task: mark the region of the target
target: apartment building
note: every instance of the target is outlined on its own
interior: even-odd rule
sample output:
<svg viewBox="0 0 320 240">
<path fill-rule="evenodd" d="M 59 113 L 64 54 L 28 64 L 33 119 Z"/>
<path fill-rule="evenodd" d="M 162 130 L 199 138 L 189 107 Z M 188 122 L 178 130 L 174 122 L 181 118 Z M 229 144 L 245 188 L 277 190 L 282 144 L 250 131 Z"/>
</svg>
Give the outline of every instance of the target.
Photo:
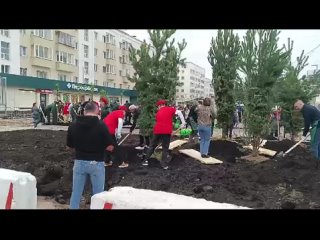
<svg viewBox="0 0 320 240">
<path fill-rule="evenodd" d="M 205 78 L 204 81 L 204 97 L 209 97 L 214 96 L 214 90 L 212 80 L 208 78 Z"/>
<path fill-rule="evenodd" d="M 19 30 L 0 29 L 0 41 L 1 49 L 0 68 L 0 73 L 17 74 L 19 74 L 20 63 L 19 48 L 16 46 L 19 46 Z"/>
<path fill-rule="evenodd" d="M 55 91 L 60 88 L 60 95 L 58 98 L 74 102 L 79 100 L 81 95 L 86 95 L 87 100 L 89 98 L 92 84 L 96 86 L 94 89 L 94 99 L 98 99 L 100 90 L 106 90 L 111 101 L 118 100 L 122 103 L 127 100 L 134 101 L 136 95 L 133 90 L 134 84 L 129 81 L 128 77 L 132 76 L 134 71 L 129 59 L 129 51 L 130 45 L 138 49 L 143 42 L 120 30 L 105 30 L 49 29 L 32 29 L 10 30 L 2 29 L 0 33 L 1 47 L 1 57 L 0 61 L 1 69 L 1 73 L 8 79 L 8 105 L 12 108 L 26 107 L 35 102 L 42 102 L 46 104 L 53 101 Z M 18 76 L 7 76 L 7 74 L 20 75 L 22 78 Z M 50 80 L 55 80 L 53 88 L 53 83 L 47 81 Z M 24 79 L 31 83 L 23 83 Z"/>
<path fill-rule="evenodd" d="M 35 30 L 20 30 L 20 44 L 19 48 L 20 52 L 20 75 L 25 76 L 30 76 L 48 79 L 52 79 L 64 81 L 77 81 L 78 77 L 77 64 L 76 60 L 78 56 L 77 45 L 77 30 L 59 30 L 37 29 Z"/>
<path fill-rule="evenodd" d="M 178 86 L 176 90 L 176 100 L 178 103 L 181 102 L 189 101 L 198 98 L 203 97 L 205 94 L 205 69 L 191 62 L 187 62 L 186 61 L 185 66 L 181 66 L 179 69 L 179 73 L 178 75 L 181 86 Z"/>
<path fill-rule="evenodd" d="M 116 88 L 125 89 L 133 89 L 135 83 L 129 82 L 129 77 L 133 77 L 134 70 L 130 62 L 129 57 L 129 49 L 131 45 L 134 48 L 139 48 L 143 42 L 135 38 L 120 30 L 89 30 L 89 36 L 94 36 L 94 47 L 93 44 L 88 45 L 93 49 L 94 59 L 94 84 L 97 85 Z"/>
</svg>

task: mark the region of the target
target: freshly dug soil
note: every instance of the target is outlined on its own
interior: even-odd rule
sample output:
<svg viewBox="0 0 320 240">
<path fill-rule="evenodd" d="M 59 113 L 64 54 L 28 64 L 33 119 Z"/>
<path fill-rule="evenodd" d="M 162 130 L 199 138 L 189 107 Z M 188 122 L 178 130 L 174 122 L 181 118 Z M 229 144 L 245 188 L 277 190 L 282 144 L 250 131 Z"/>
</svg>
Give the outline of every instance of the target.
<svg viewBox="0 0 320 240">
<path fill-rule="evenodd" d="M 146 189 L 159 190 L 196 197 L 218 202 L 223 202 L 255 208 L 320 208 L 320 169 L 315 168 L 316 161 L 308 151 L 302 148 L 298 148 L 283 158 L 276 158 L 257 164 L 240 160 L 240 157 L 249 153 L 235 142 L 218 140 L 210 143 L 210 155 L 225 162 L 219 165 L 205 165 L 196 160 L 181 154 L 176 149 L 172 154 L 172 159 L 169 165 L 169 170 L 161 170 L 159 162 L 155 159 L 150 159 L 150 166 L 146 167 L 141 165 L 141 160 L 137 155 L 138 151 L 133 148 L 138 145 L 138 136 L 131 135 L 121 147 L 122 159 L 129 161 L 129 167 L 121 170 L 117 167 L 121 161 L 117 162 L 111 167 L 106 169 L 106 189 L 116 186 L 129 186 Z M 0 167 L 28 172 L 37 177 L 38 194 L 44 196 L 52 196 L 61 201 L 69 202 L 72 186 L 72 173 L 73 161 L 72 152 L 65 147 L 66 131 L 34 130 L 24 130 L 22 131 L 4 132 L 0 133 Z M 277 151 L 284 151 L 295 143 L 285 140 L 280 142 L 267 142 L 265 147 Z M 188 143 L 180 147 L 199 149 L 199 144 Z M 85 189 L 85 195 L 89 196 L 90 186 Z"/>
</svg>

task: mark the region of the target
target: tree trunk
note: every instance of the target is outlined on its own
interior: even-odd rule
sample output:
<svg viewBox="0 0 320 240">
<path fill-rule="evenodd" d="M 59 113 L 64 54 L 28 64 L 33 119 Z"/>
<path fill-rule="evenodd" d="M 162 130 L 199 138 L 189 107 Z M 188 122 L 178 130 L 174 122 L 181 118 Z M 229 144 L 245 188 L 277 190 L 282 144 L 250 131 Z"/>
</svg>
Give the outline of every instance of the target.
<svg viewBox="0 0 320 240">
<path fill-rule="evenodd" d="M 291 141 L 295 141 L 296 134 L 293 132 L 291 132 Z"/>
<path fill-rule="evenodd" d="M 252 151 L 252 155 L 253 157 L 257 157 L 259 154 L 260 138 L 261 137 L 254 137 L 252 143 L 253 149 Z"/>
<path fill-rule="evenodd" d="M 228 126 L 226 125 L 222 125 L 222 139 L 227 139 L 228 135 Z"/>
</svg>

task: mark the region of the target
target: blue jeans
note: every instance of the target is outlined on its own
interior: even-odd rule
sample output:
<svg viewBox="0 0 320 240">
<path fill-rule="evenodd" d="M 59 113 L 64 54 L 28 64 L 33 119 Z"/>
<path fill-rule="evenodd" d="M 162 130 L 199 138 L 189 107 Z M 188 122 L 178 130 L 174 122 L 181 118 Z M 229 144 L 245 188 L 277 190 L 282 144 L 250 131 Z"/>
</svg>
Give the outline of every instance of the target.
<svg viewBox="0 0 320 240">
<path fill-rule="evenodd" d="M 319 127 L 316 131 L 314 139 L 314 141 L 315 142 L 311 143 L 311 150 L 316 158 L 316 159 L 320 160 L 320 155 L 319 157 L 320 151 L 320 129 Z"/>
<path fill-rule="evenodd" d="M 73 170 L 73 185 L 71 197 L 70 202 L 70 209 L 79 209 L 79 207 L 84 188 L 86 182 L 87 176 L 90 176 L 92 187 L 93 195 L 104 191 L 105 177 L 105 169 L 104 162 L 91 161 L 81 160 L 75 160 Z"/>
<path fill-rule="evenodd" d="M 211 126 L 198 125 L 198 131 L 201 139 L 200 140 L 200 153 L 206 155 L 208 155 L 209 148 L 210 144 L 211 132 Z"/>
</svg>

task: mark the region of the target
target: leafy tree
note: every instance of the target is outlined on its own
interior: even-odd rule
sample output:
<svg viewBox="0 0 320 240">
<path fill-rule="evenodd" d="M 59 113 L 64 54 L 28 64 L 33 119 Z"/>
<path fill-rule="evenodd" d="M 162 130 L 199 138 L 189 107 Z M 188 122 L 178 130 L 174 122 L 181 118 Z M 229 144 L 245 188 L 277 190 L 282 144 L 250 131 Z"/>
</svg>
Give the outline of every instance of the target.
<svg viewBox="0 0 320 240">
<path fill-rule="evenodd" d="M 274 89 L 274 94 L 276 103 L 282 107 L 282 122 L 285 128 L 285 131 L 291 134 L 291 138 L 294 139 L 298 132 L 300 132 L 303 125 L 303 119 L 300 113 L 299 113 L 293 109 L 293 104 L 298 98 L 307 103 L 320 94 L 320 71 L 311 76 L 307 78 L 306 76 L 300 76 L 302 71 L 308 64 L 308 59 L 309 57 L 304 54 L 303 50 L 300 55 L 296 59 L 296 65 L 289 61 L 286 71 L 283 77 L 278 79 Z M 293 46 L 293 42 L 289 38 L 286 48 L 288 52 L 292 53 Z M 290 58 L 291 60 L 291 53 Z"/>
<path fill-rule="evenodd" d="M 245 75 L 244 83 L 245 91 L 245 118 L 247 129 L 247 133 L 251 140 L 253 148 L 253 156 L 257 156 L 260 143 L 261 136 L 268 134 L 270 126 L 268 119 L 274 100 L 272 96 L 273 91 L 273 87 L 278 78 L 282 76 L 283 72 L 287 65 L 290 57 L 290 52 L 283 47 L 279 48 L 277 43 L 278 43 L 280 31 L 274 30 L 248 30 L 241 47 L 241 60 L 240 69 Z"/>
<path fill-rule="evenodd" d="M 182 43 L 178 43 L 178 47 L 174 46 L 175 39 L 169 40 L 177 30 L 148 30 L 149 35 L 151 40 L 151 44 L 143 43 L 139 49 L 130 48 L 130 60 L 132 63 L 135 72 L 133 77 L 128 79 L 135 82 L 135 87 L 138 93 L 138 101 L 142 106 L 141 116 L 138 121 L 139 127 L 149 133 L 151 132 L 154 122 L 154 118 L 156 110 L 156 101 L 160 99 L 165 99 L 172 102 L 175 98 L 176 88 L 179 85 L 178 78 L 179 65 L 184 65 L 184 60 L 181 56 L 182 51 L 186 48 L 186 43 L 183 39 Z"/>
<path fill-rule="evenodd" d="M 209 52 L 208 59 L 212 67 L 212 71 L 213 83 L 215 94 L 215 101 L 217 106 L 218 114 L 217 119 L 222 128 L 222 137 L 228 136 L 227 130 L 232 120 L 232 114 L 235 110 L 235 97 L 234 97 L 239 59 L 240 45 L 239 37 L 234 34 L 232 30 L 219 30 L 216 39 L 212 38 L 211 45 Z"/>
</svg>

